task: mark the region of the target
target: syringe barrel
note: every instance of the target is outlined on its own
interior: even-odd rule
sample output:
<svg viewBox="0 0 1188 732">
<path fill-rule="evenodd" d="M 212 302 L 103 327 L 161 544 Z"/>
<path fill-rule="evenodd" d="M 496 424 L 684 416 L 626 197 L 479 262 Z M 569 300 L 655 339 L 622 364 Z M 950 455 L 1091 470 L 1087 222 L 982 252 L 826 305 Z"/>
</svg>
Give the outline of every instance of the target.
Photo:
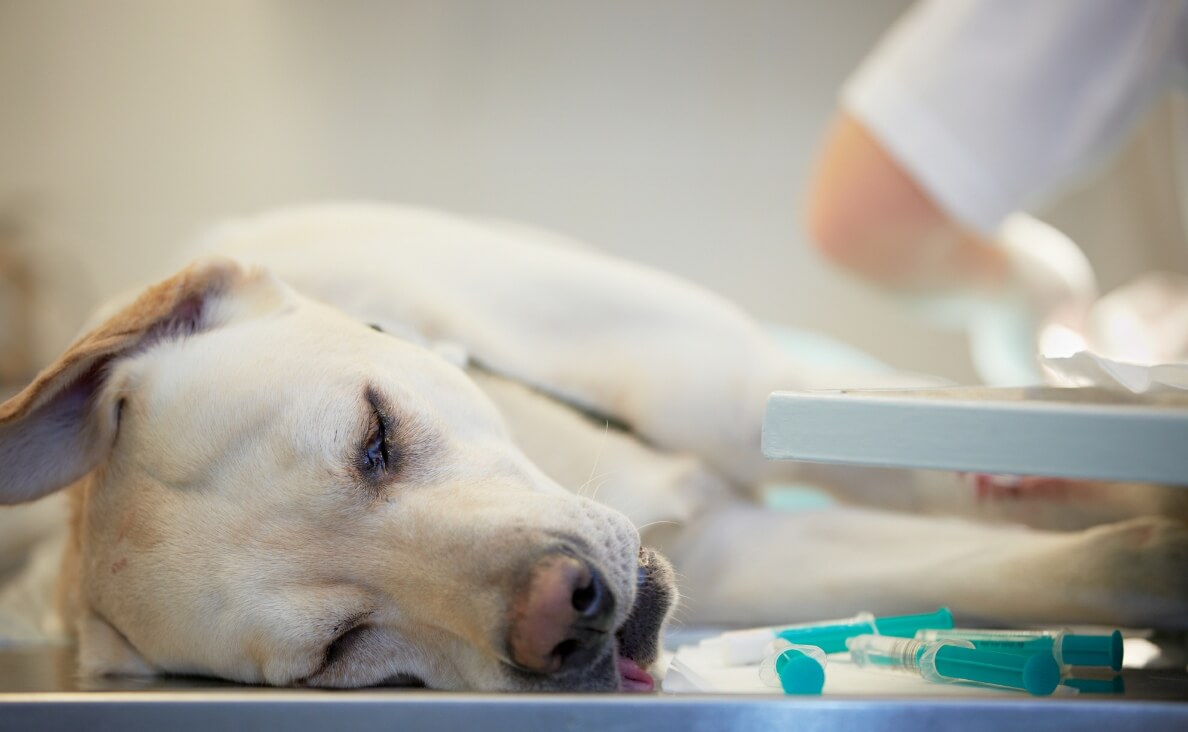
<svg viewBox="0 0 1188 732">
<path fill-rule="evenodd" d="M 963 681 L 1024 690 L 1037 695 L 1051 694 L 1059 682 L 1060 669 L 1049 652 L 1029 654 L 1019 653 L 1005 653 L 975 648 L 971 641 L 954 639 L 938 640 L 903 639 L 881 636 L 862 636 L 849 640 L 852 661 L 862 667 L 913 674 L 932 682 L 946 682 Z"/>
<path fill-rule="evenodd" d="M 1116 630 L 1108 634 L 1077 634 L 1065 629 L 1016 630 L 958 629 L 954 630 L 920 630 L 915 634 L 917 639 L 930 641 L 934 640 L 955 639 L 972 641 L 977 649 L 1006 652 L 1029 653 L 1049 652 L 1061 667 L 1078 666 L 1109 667 L 1116 671 L 1121 669 L 1123 657 L 1123 645 L 1121 633 Z"/>
<path fill-rule="evenodd" d="M 859 623 L 874 623 L 874 616 L 867 611 L 851 617 L 816 622 L 728 631 L 718 636 L 700 641 L 701 648 L 712 653 L 718 657 L 723 665 L 732 666 L 752 664 L 761 660 L 769 644 L 782 632 L 838 626 L 852 626 Z"/>
<path fill-rule="evenodd" d="M 876 617 L 871 612 L 863 612 L 851 617 L 824 621 L 731 631 L 701 641 L 700 648 L 727 666 L 743 665 L 759 662 L 768 643 L 778 636 L 794 644 L 816 646 L 828 653 L 846 652 L 846 639 L 862 634 L 869 634 L 910 637 L 922 628 L 953 628 L 952 613 L 943 607 L 934 612 L 907 615 Z"/>
<path fill-rule="evenodd" d="M 815 646 L 827 653 L 845 652 L 847 639 L 864 634 L 879 634 L 876 617 L 871 613 L 865 612 L 839 623 L 823 623 L 783 629 L 776 636 L 793 644 Z"/>
<path fill-rule="evenodd" d="M 922 640 L 937 640 L 954 639 L 976 641 L 1024 641 L 1040 639 L 1061 639 L 1069 630 L 1062 629 L 1023 630 L 1013 629 L 922 629 L 916 633 L 915 638 Z"/>
<path fill-rule="evenodd" d="M 947 640 L 961 640 L 971 642 L 975 648 L 993 651 L 1035 653 L 1050 652 L 1058 664 L 1064 665 L 1061 655 L 1062 640 L 1066 631 L 1062 630 L 1034 630 L 946 629 L 922 630 L 916 633 L 916 639 L 928 641 Z"/>
<path fill-rule="evenodd" d="M 972 648 L 972 644 L 964 641 L 926 641 L 908 638 L 901 638 L 888 636 L 862 635 L 848 640 L 846 645 L 851 655 L 851 660 L 860 667 L 876 670 L 923 676 L 931 681 L 946 681 L 948 680 L 935 674 L 935 666 L 931 670 L 931 676 L 926 676 L 921 665 L 921 657 L 930 649 L 948 645 Z"/>
<path fill-rule="evenodd" d="M 1061 676 L 1060 668 L 1049 652 L 1032 653 L 1005 652 L 953 646 L 954 641 L 937 641 L 928 643 L 928 647 L 920 656 L 921 675 L 928 680 L 963 681 L 1022 690 L 1034 695 L 1045 696 L 1053 693 L 1059 683 Z"/>
</svg>

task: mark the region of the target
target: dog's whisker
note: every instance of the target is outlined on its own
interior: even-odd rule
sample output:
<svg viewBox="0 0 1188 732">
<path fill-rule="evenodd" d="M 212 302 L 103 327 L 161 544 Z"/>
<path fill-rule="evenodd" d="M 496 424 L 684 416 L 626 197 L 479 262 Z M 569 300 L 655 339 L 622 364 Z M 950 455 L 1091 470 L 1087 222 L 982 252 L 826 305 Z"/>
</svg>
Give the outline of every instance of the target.
<svg viewBox="0 0 1188 732">
<path fill-rule="evenodd" d="M 595 486 L 591 496 L 590 497 L 591 500 L 597 500 L 597 495 L 600 488 L 605 484 L 617 476 L 617 471 L 609 471 L 601 481 Z"/>
<path fill-rule="evenodd" d="M 603 451 L 609 432 L 609 420 L 604 422 L 604 428 L 602 436 L 600 440 L 598 449 L 588 478 L 578 491 L 579 495 L 595 478 L 595 473 Z"/>
<path fill-rule="evenodd" d="M 616 477 L 620 471 L 613 470 L 611 471 L 607 471 L 591 477 L 591 479 L 585 482 L 579 489 L 579 495 L 581 495 L 580 491 L 591 484 L 595 480 L 600 480 L 599 486 L 611 478 Z M 597 486 L 593 489 L 592 494 L 596 492 Z M 584 496 L 592 500 L 592 495 L 590 496 Z"/>
<path fill-rule="evenodd" d="M 682 525 L 682 522 L 670 520 L 656 520 L 637 527 L 637 531 L 641 532 L 651 527 L 662 524 L 670 524 L 676 526 Z"/>
<path fill-rule="evenodd" d="M 617 477 L 619 471 L 606 471 L 608 472 L 598 474 L 584 484 L 582 488 L 589 487 L 593 482 L 593 486 L 585 497 L 593 501 L 599 488 L 610 479 Z"/>
</svg>

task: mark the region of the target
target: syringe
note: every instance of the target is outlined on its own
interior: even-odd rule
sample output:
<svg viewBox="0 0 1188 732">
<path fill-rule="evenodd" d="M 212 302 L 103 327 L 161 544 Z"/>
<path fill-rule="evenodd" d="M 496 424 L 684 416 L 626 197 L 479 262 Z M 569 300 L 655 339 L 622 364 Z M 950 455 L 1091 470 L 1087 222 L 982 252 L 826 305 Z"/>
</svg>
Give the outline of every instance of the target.
<svg viewBox="0 0 1188 732">
<path fill-rule="evenodd" d="M 1116 630 L 1107 635 L 1076 634 L 1066 629 L 1042 630 L 923 629 L 914 634 L 917 639 L 929 641 L 940 640 L 962 640 L 971 642 L 976 649 L 1024 653 L 1049 652 L 1063 669 L 1072 666 L 1108 667 L 1116 671 L 1121 671 L 1123 656 L 1123 640 L 1120 632 Z"/>
<path fill-rule="evenodd" d="M 941 608 L 932 613 L 879 617 L 865 611 L 852 617 L 825 621 L 731 631 L 701 641 L 699 645 L 704 650 L 716 655 L 722 665 L 732 666 L 756 663 L 763 659 L 765 650 L 775 638 L 780 637 L 793 644 L 815 646 L 827 653 L 844 652 L 846 639 L 863 634 L 876 634 L 910 638 L 919 630 L 929 628 L 953 628 L 953 618 L 948 608 Z"/>
<path fill-rule="evenodd" d="M 853 662 L 860 667 L 915 675 L 937 683 L 966 682 L 1024 690 L 1036 696 L 1050 695 L 1060 682 L 1060 668 L 1049 652 L 1031 654 L 1009 653 L 976 649 L 971 642 L 962 640 L 946 640 L 930 641 L 869 635 L 848 639 L 847 644 Z"/>
<path fill-rule="evenodd" d="M 787 694 L 799 694 L 812 695 L 821 693 L 825 680 L 826 654 L 817 647 L 793 644 L 785 640 L 776 638 L 771 644 L 765 657 L 759 666 L 759 677 L 766 686 L 781 689 Z"/>
</svg>

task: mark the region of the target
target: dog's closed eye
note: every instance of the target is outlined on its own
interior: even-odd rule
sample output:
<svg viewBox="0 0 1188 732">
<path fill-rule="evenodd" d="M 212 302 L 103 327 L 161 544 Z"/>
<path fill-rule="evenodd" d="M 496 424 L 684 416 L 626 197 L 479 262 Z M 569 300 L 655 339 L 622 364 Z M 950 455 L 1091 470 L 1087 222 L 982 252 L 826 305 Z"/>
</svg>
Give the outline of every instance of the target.
<svg viewBox="0 0 1188 732">
<path fill-rule="evenodd" d="M 361 624 L 349 629 L 341 634 L 326 646 L 320 671 L 331 667 L 347 655 L 361 640 L 370 629 L 367 625 Z"/>
<path fill-rule="evenodd" d="M 390 456 L 387 439 L 388 429 L 384 415 L 377 410 L 373 410 L 369 435 L 363 449 L 363 468 L 367 473 L 374 474 L 386 471 L 390 461 Z"/>
<path fill-rule="evenodd" d="M 368 432 L 361 448 L 360 466 L 365 476 L 371 479 L 379 479 L 397 469 L 399 454 L 395 444 L 391 414 L 375 390 L 368 388 L 366 392 L 366 400 L 371 412 Z"/>
<path fill-rule="evenodd" d="M 350 654 L 363 642 L 371 630 L 371 626 L 364 624 L 368 613 L 362 613 L 343 620 L 336 628 L 336 634 L 331 641 L 324 646 L 319 663 L 314 671 L 306 676 L 294 681 L 294 685 L 307 685 L 311 683 L 317 684 L 319 679 Z"/>
<path fill-rule="evenodd" d="M 362 418 L 352 429 L 343 465 L 350 473 L 353 485 L 365 487 L 373 499 L 384 497 L 388 489 L 398 483 L 412 482 L 425 473 L 427 457 L 439 449 L 440 437 L 414 412 L 396 407 L 396 402 L 378 386 L 368 383 L 364 388 L 361 402 Z"/>
</svg>

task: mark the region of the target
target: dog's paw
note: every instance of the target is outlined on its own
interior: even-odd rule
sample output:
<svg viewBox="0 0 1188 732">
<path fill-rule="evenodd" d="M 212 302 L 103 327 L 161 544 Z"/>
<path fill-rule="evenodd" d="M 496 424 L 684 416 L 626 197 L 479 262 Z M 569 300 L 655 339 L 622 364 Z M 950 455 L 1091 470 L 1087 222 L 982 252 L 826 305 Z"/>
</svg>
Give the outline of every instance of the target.
<svg viewBox="0 0 1188 732">
<path fill-rule="evenodd" d="M 1100 610 L 1103 619 L 1122 626 L 1179 629 L 1188 628 L 1188 525 L 1173 519 L 1145 517 L 1093 528 L 1074 535 L 1061 549 L 1067 565 L 1062 569 L 1058 561 L 1051 569 L 1058 574 L 1063 573 L 1068 585 L 1069 599 L 1079 605 Z"/>
<path fill-rule="evenodd" d="M 1039 497 L 1050 500 L 1062 501 L 1069 498 L 1069 490 L 1075 487 L 1075 482 L 1057 478 L 1040 478 L 1009 475 L 974 473 L 963 476 L 973 492 L 977 502 L 998 501 L 1013 501 L 1031 497 Z"/>
<path fill-rule="evenodd" d="M 982 519 L 1013 522 L 1047 530 L 1072 531 L 1149 516 L 1166 516 L 1188 521 L 1188 491 L 1178 488 L 1137 483 L 1122 483 L 1039 476 L 1020 476 L 971 473 L 960 475 L 971 503 L 969 508 Z"/>
</svg>

